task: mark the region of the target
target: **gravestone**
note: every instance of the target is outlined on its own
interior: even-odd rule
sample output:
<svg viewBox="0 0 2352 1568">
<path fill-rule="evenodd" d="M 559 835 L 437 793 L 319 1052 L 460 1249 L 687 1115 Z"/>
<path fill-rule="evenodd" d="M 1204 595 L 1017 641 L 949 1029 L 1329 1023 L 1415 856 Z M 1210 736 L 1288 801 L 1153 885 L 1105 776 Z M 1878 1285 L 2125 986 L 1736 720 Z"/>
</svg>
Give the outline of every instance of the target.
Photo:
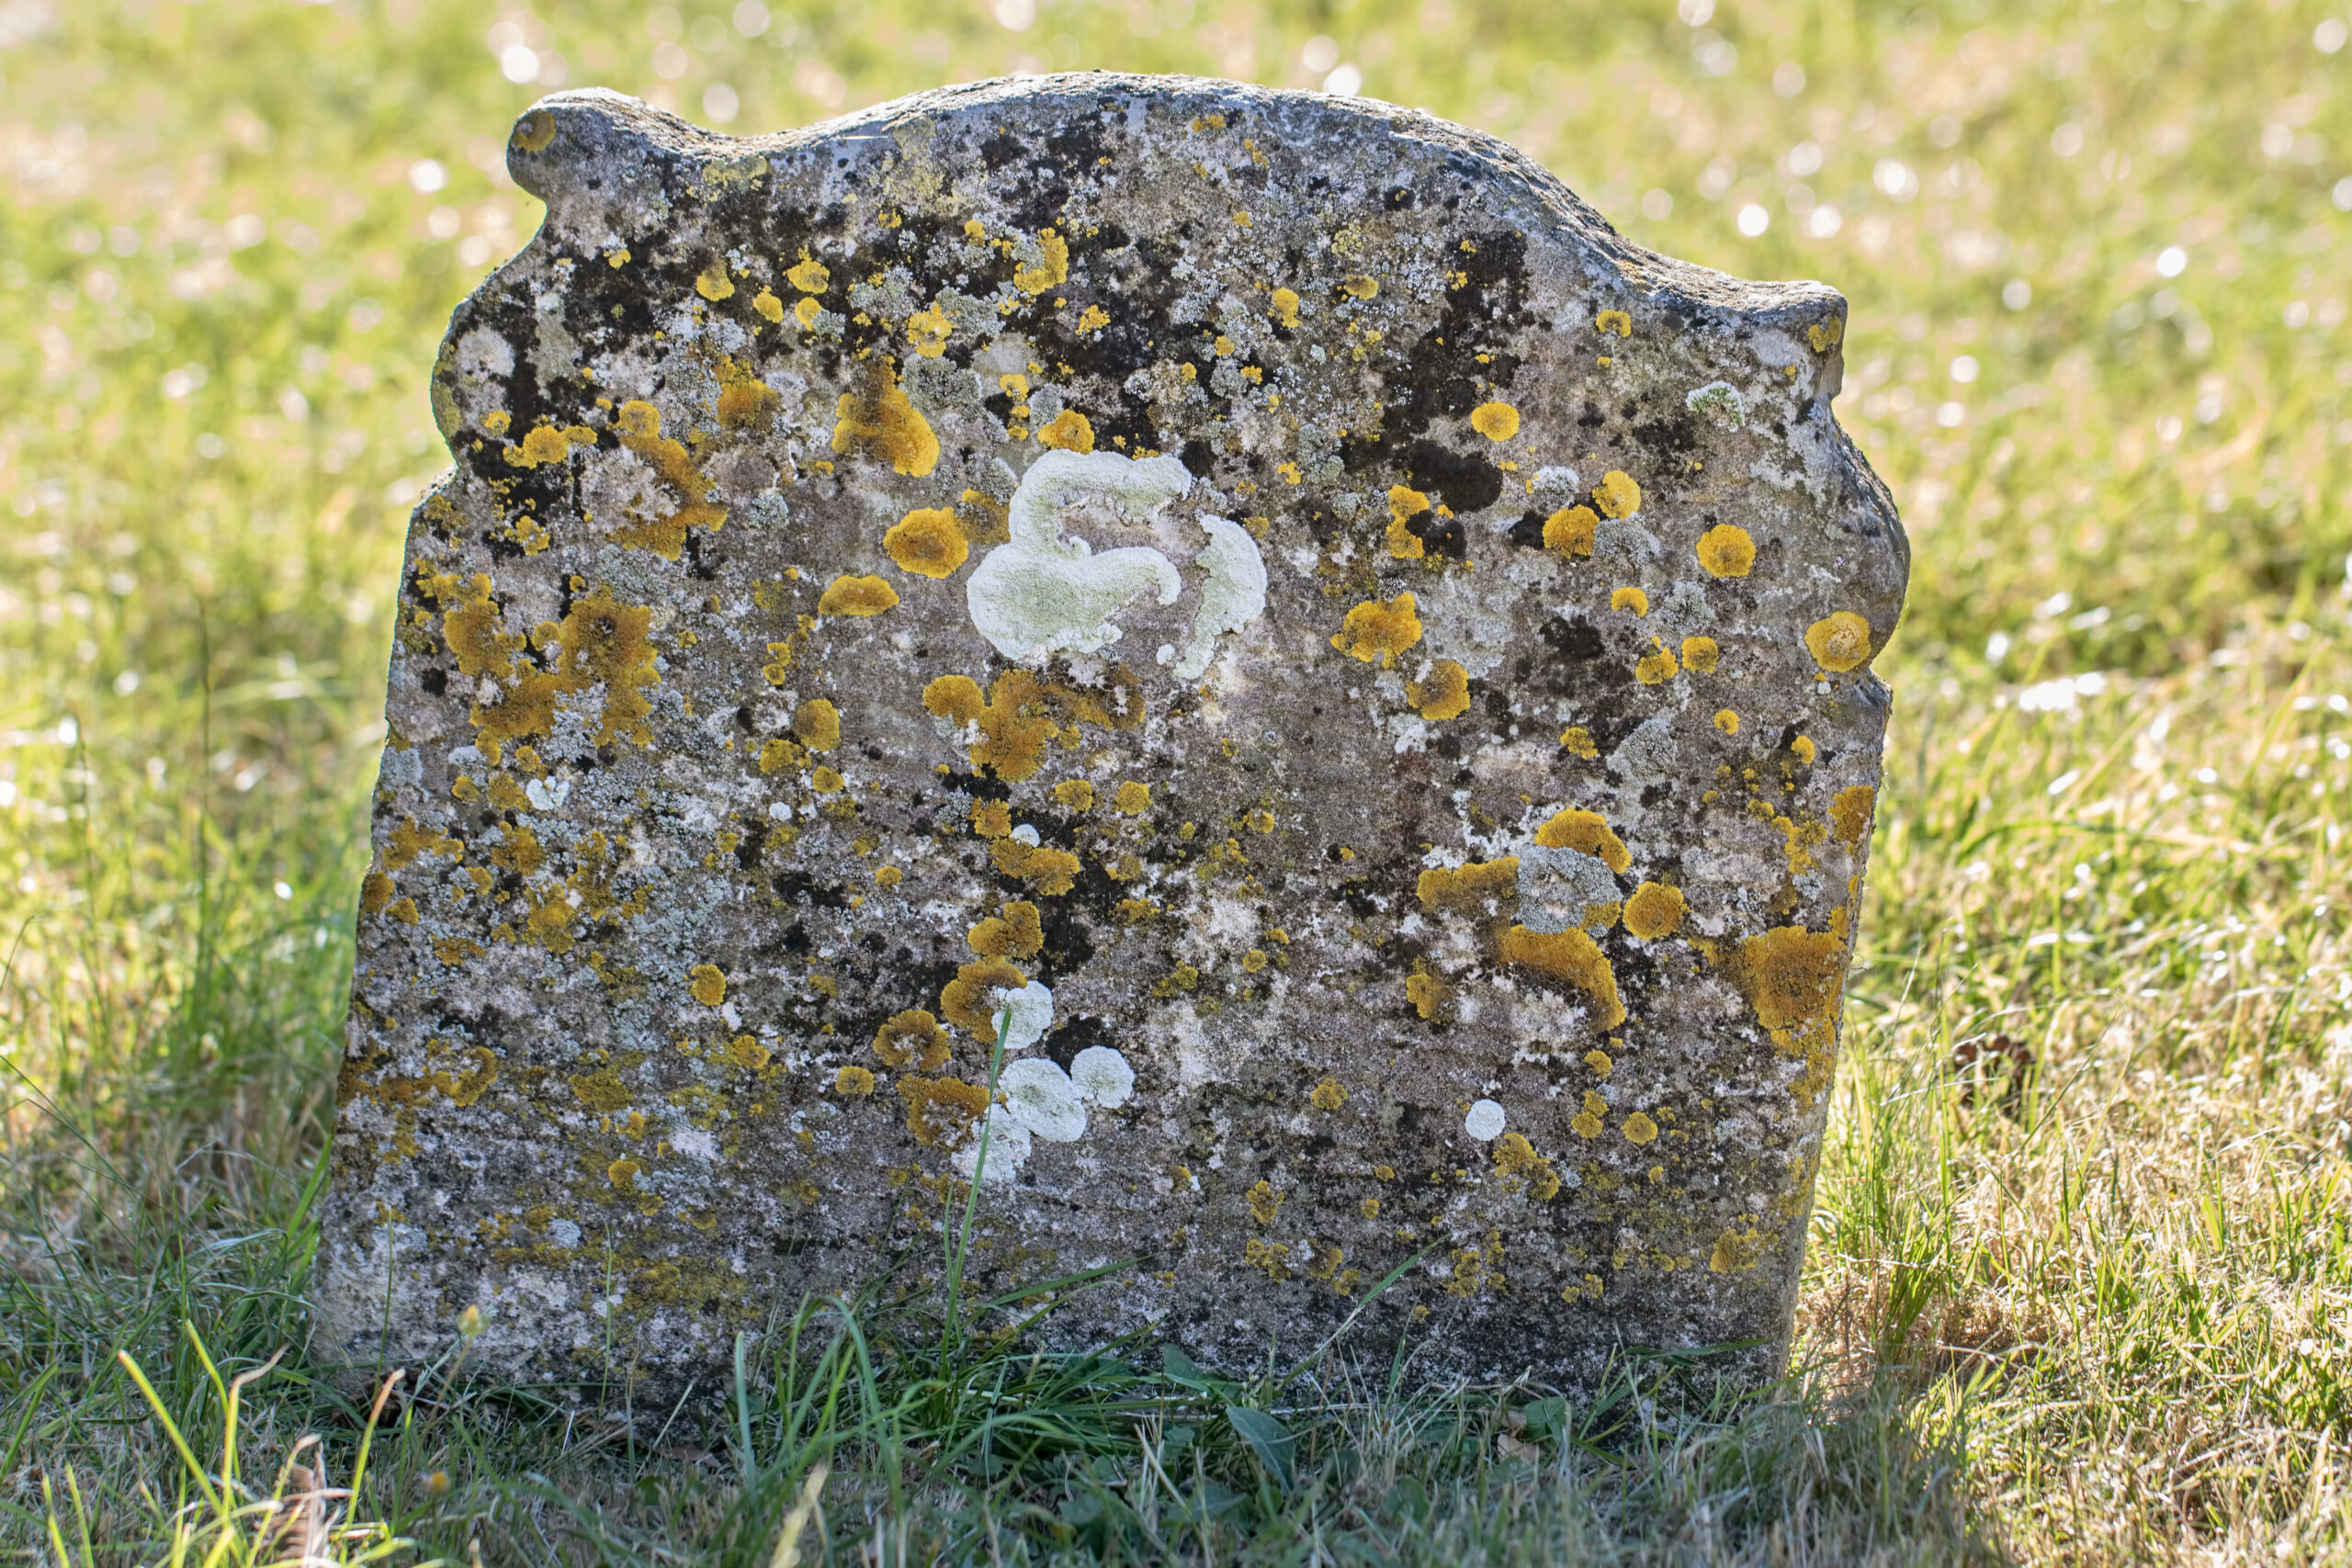
<svg viewBox="0 0 2352 1568">
<path fill-rule="evenodd" d="M 944 1222 L 978 1172 L 975 1293 L 1116 1265 L 1040 1330 L 1063 1345 L 1141 1330 L 1225 1367 L 1307 1349 L 1340 1327 L 1379 1355 L 1408 1340 L 1422 1374 L 1536 1374 L 1585 1386 L 1613 1349 L 1747 1344 L 1724 1364 L 1767 1376 L 1785 1354 L 1860 900 L 1889 698 L 1869 667 L 1898 617 L 1908 551 L 1888 495 L 1833 420 L 1845 303 L 1819 284 L 1750 284 L 1643 251 L 1529 159 L 1491 139 L 1387 105 L 1189 79 L 1067 75 L 936 91 L 768 140 L 731 141 L 598 91 L 548 97 L 514 128 L 509 167 L 548 208 L 543 230 L 456 311 L 430 389 L 456 468 L 414 513 L 406 553 L 317 1293 L 322 1344 L 353 1359 L 425 1357 L 470 1305 L 489 1325 L 474 1353 L 514 1377 L 682 1385 L 803 1296 L 940 1273 Z"/>
</svg>

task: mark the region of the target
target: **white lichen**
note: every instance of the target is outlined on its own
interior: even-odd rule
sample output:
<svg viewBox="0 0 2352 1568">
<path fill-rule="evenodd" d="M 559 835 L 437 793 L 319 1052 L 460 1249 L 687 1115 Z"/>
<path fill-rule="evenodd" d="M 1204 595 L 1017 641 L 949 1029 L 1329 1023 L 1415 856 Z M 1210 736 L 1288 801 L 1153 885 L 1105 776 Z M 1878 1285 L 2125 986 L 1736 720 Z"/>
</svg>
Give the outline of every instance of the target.
<svg viewBox="0 0 2352 1568">
<path fill-rule="evenodd" d="M 1703 413 L 1735 429 L 1745 428 L 1744 399 L 1738 390 L 1726 381 L 1717 380 L 1692 389 L 1686 397 L 1686 407 L 1695 412 Z"/>
<path fill-rule="evenodd" d="M 999 1078 L 999 1088 L 1012 1119 L 1035 1137 L 1057 1143 L 1074 1142 L 1086 1132 L 1087 1114 L 1078 1089 L 1065 1071 L 1049 1059 L 1026 1057 L 1005 1067 Z"/>
<path fill-rule="evenodd" d="M 1005 1106 L 991 1106 L 982 1127 L 975 1128 L 964 1146 L 955 1153 L 952 1163 L 967 1181 L 974 1179 L 977 1170 L 981 1186 L 1012 1183 L 1032 1151 L 1032 1134 Z M 982 1134 L 986 1135 L 985 1162 L 983 1167 Z"/>
<path fill-rule="evenodd" d="M 1468 1136 L 1482 1142 L 1491 1141 L 1502 1134 L 1506 1122 L 1505 1110 L 1494 1100 L 1482 1098 L 1473 1103 L 1464 1118 L 1464 1130 Z"/>
<path fill-rule="evenodd" d="M 1519 920 L 1532 931 L 1551 934 L 1584 926 L 1589 907 L 1620 901 L 1623 896 L 1608 864 L 1593 854 L 1569 847 L 1547 847 L 1532 843 L 1518 848 Z"/>
<path fill-rule="evenodd" d="M 1018 662 L 1041 663 L 1057 651 L 1098 652 L 1124 635 L 1110 618 L 1139 593 L 1153 589 L 1160 604 L 1173 604 L 1182 590 L 1176 567 L 1156 548 L 1142 546 L 1094 553 L 1086 539 L 1063 536 L 1063 513 L 1083 499 L 1097 500 L 1130 521 L 1140 522 L 1191 489 L 1191 476 L 1174 457 L 1131 459 L 1116 453 L 1082 454 L 1056 450 L 1043 455 L 1023 477 L 1009 505 L 1009 542 L 990 551 L 973 572 L 967 589 L 972 622 L 1002 655 Z"/>
<path fill-rule="evenodd" d="M 1042 983 L 1032 981 L 1017 990 L 1002 989 L 995 993 L 1003 1047 L 1008 1055 L 1026 1050 L 1044 1035 L 1053 1021 L 1054 999 L 1052 991 Z"/>
<path fill-rule="evenodd" d="M 1214 655 L 1216 639 L 1221 632 L 1241 630 L 1264 613 L 1268 576 L 1262 556 L 1247 530 L 1227 518 L 1204 514 L 1198 519 L 1210 539 L 1195 558 L 1205 572 L 1186 651 L 1175 666 L 1177 675 L 1190 681 L 1204 673 Z"/>
<path fill-rule="evenodd" d="M 1133 1097 L 1136 1074 L 1121 1052 L 1112 1047 L 1094 1045 L 1080 1050 L 1073 1059 L 1069 1076 L 1082 1096 L 1107 1110 L 1120 1109 Z"/>
</svg>

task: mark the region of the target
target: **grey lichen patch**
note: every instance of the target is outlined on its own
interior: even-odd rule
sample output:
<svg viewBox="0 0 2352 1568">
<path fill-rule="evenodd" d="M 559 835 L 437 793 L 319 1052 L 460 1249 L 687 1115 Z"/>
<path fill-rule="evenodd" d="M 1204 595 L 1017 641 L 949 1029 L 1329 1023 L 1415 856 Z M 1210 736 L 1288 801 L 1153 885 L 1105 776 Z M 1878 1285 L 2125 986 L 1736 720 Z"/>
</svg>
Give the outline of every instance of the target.
<svg viewBox="0 0 2352 1568">
<path fill-rule="evenodd" d="M 683 1390 L 785 1300 L 937 1272 L 944 1219 L 979 1179 L 975 1293 L 1136 1258 L 1040 1330 L 1068 1344 L 1148 1330 L 1235 1368 L 1334 1332 L 1380 1356 L 1408 1337 L 1423 1374 L 1591 1380 L 1620 1348 L 1753 1344 L 1730 1360 L 1765 1376 L 1785 1347 L 1873 811 L 1887 697 L 1870 663 L 1895 626 L 1908 557 L 1888 497 L 1831 417 L 1846 308 L 1819 285 L 1749 285 L 1640 251 L 1519 153 L 1412 111 L 1210 82 L 1086 75 L 960 87 L 757 142 L 715 137 L 609 93 L 559 94 L 517 122 L 509 164 L 548 220 L 458 311 L 432 373 L 432 409 L 457 464 L 411 521 L 319 1275 L 321 1343 L 356 1359 L 430 1357 L 464 1306 L 488 1314 L 477 1354 L 512 1376 Z"/>
</svg>

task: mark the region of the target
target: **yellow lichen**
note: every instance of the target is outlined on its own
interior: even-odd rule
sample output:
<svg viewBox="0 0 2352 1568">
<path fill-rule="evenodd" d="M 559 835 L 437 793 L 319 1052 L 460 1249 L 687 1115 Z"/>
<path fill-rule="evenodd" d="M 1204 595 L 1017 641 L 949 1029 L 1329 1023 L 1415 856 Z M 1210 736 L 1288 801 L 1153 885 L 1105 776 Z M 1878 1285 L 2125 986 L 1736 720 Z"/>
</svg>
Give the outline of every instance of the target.
<svg viewBox="0 0 2352 1568">
<path fill-rule="evenodd" d="M 834 750 L 839 744 L 841 730 L 839 711 L 829 699 L 815 697 L 802 702 L 792 715 L 791 727 L 796 736 L 812 751 L 826 752 Z"/>
<path fill-rule="evenodd" d="M 782 302 L 776 295 L 763 288 L 753 298 L 752 304 L 755 310 L 771 324 L 781 324 L 785 312 Z"/>
<path fill-rule="evenodd" d="M 543 152 L 551 143 L 558 127 L 557 116 L 550 112 L 534 112 L 524 116 L 517 122 L 512 133 L 512 144 L 517 149 L 531 152 Z"/>
<path fill-rule="evenodd" d="M 925 1072 L 935 1071 L 948 1061 L 951 1050 L 951 1040 L 928 1010 L 906 1010 L 894 1015 L 878 1027 L 871 1047 L 876 1057 L 892 1069 L 912 1066 Z"/>
<path fill-rule="evenodd" d="M 1076 325 L 1075 331 L 1080 335 L 1100 331 L 1111 323 L 1112 319 L 1108 312 L 1099 304 L 1089 304 L 1082 312 Z"/>
<path fill-rule="evenodd" d="M 1769 1238 L 1749 1220 L 1745 1230 L 1728 1231 L 1718 1237 L 1711 1251 L 1709 1269 L 1718 1274 L 1750 1269 L 1762 1260 L 1769 1248 Z"/>
<path fill-rule="evenodd" d="M 736 1066 L 747 1071 L 757 1071 L 766 1066 L 772 1058 L 772 1053 L 748 1032 L 734 1036 L 724 1049 L 724 1055 Z"/>
<path fill-rule="evenodd" d="M 1086 416 L 1075 410 L 1067 409 L 1054 419 L 1036 430 L 1035 436 L 1041 445 L 1052 448 L 1084 454 L 1094 450 L 1094 436 L 1091 426 Z"/>
<path fill-rule="evenodd" d="M 1074 810 L 1083 812 L 1091 810 L 1095 803 L 1095 787 L 1090 781 L 1077 779 L 1065 781 L 1054 786 L 1052 796 L 1057 803 Z"/>
<path fill-rule="evenodd" d="M 884 549 L 901 570 L 933 579 L 949 577 L 968 559 L 969 544 L 954 511 L 944 508 L 910 510 L 884 536 Z"/>
<path fill-rule="evenodd" d="M 1438 1018 L 1445 1003 L 1452 998 L 1452 988 L 1441 976 L 1421 969 L 1408 976 L 1406 983 L 1407 998 L 1420 1018 L 1427 1021 Z"/>
<path fill-rule="evenodd" d="M 724 258 L 716 258 L 696 277 L 694 286 L 695 292 L 707 300 L 717 302 L 731 297 L 735 291 Z"/>
<path fill-rule="evenodd" d="M 1361 300 L 1369 300 L 1378 296 L 1380 286 L 1377 279 L 1368 275 L 1353 275 L 1345 278 L 1341 286 L 1344 292 L 1351 298 Z"/>
<path fill-rule="evenodd" d="M 1416 711 L 1425 719 L 1441 721 L 1459 717 L 1470 705 L 1466 670 L 1453 660 L 1436 660 L 1425 678 L 1408 682 L 1408 697 Z"/>
<path fill-rule="evenodd" d="M 837 1072 L 833 1087 L 836 1092 L 844 1096 L 862 1097 L 871 1095 L 875 1088 L 875 1077 L 870 1070 L 857 1065 L 844 1065 Z"/>
<path fill-rule="evenodd" d="M 1417 896 L 1423 906 L 1433 911 L 1476 912 L 1489 902 L 1517 896 L 1518 856 L 1505 856 L 1488 863 L 1468 863 L 1459 867 L 1432 867 L 1422 870 L 1417 880 Z"/>
<path fill-rule="evenodd" d="M 1838 672 L 1849 671 L 1864 663 L 1871 655 L 1871 629 L 1866 618 L 1851 611 L 1838 611 L 1812 625 L 1804 634 L 1804 645 L 1823 670 Z"/>
<path fill-rule="evenodd" d="M 1420 641 L 1423 626 L 1416 613 L 1415 596 L 1408 591 L 1385 603 L 1376 599 L 1363 601 L 1346 613 L 1341 632 L 1331 638 L 1331 646 L 1363 662 L 1377 661 L 1385 669 L 1396 656 Z"/>
<path fill-rule="evenodd" d="M 1583 1059 L 1585 1064 L 1600 1077 L 1606 1079 L 1613 1069 L 1614 1062 L 1606 1051 L 1596 1048 L 1588 1052 Z"/>
<path fill-rule="evenodd" d="M 985 700 L 977 682 L 963 675 L 942 676 L 926 685 L 922 699 L 927 711 L 960 728 L 977 726 L 980 738 L 967 746 L 972 767 L 990 767 L 1001 780 L 1017 781 L 1033 775 L 1043 764 L 1046 744 L 1061 731 L 1053 712 L 1056 695 L 1030 671 L 1017 670 L 1000 674 Z M 1140 693 L 1126 695 L 1129 711 L 1116 716 L 1096 704 L 1093 712 L 1126 725 L 1142 721 Z"/>
<path fill-rule="evenodd" d="M 1038 906 L 1025 899 L 1006 904 L 1001 915 L 985 918 L 967 931 L 967 943 L 975 953 L 986 957 L 1033 957 L 1041 951 L 1044 940 Z"/>
<path fill-rule="evenodd" d="M 886 360 L 866 378 L 862 392 L 842 392 L 836 405 L 837 422 L 831 437 L 831 449 L 837 455 L 854 452 L 888 462 L 898 473 L 917 477 L 928 476 L 937 465 L 941 446 L 923 415 L 913 407 Z"/>
<path fill-rule="evenodd" d="M 1727 736 L 1736 736 L 1740 728 L 1740 718 L 1736 710 L 1726 708 L 1717 711 L 1713 721 L 1717 729 Z"/>
<path fill-rule="evenodd" d="M 1318 1082 L 1309 1097 L 1311 1106 L 1317 1111 L 1329 1112 L 1341 1109 L 1349 1098 L 1347 1089 L 1335 1078 L 1327 1077 Z"/>
<path fill-rule="evenodd" d="M 1521 925 L 1512 925 L 1504 934 L 1499 946 L 1503 962 L 1527 968 L 1548 980 L 1571 986 L 1583 992 L 1591 1002 L 1599 1027 L 1614 1029 L 1626 1019 L 1611 966 L 1599 947 L 1585 931 L 1574 929 L 1559 932 L 1535 932 Z"/>
<path fill-rule="evenodd" d="M 1815 353 L 1825 353 L 1830 347 L 1838 344 L 1842 339 L 1844 321 L 1838 318 L 1812 325 L 1807 330 L 1808 342 Z"/>
<path fill-rule="evenodd" d="M 1425 557 L 1426 544 L 1409 526 L 1411 520 L 1432 510 L 1427 494 L 1398 484 L 1390 488 L 1387 498 L 1392 518 L 1384 541 L 1391 555 L 1398 558 L 1418 559 Z"/>
<path fill-rule="evenodd" d="M 1869 785 L 1855 785 L 1840 790 L 1833 798 L 1829 811 L 1830 821 L 1838 840 L 1852 847 L 1860 847 L 1869 836 L 1875 803 L 1875 790 Z"/>
<path fill-rule="evenodd" d="M 1625 472 L 1611 469 L 1607 472 L 1592 491 L 1595 502 L 1603 514 L 1611 519 L 1623 518 L 1639 511 L 1642 503 L 1642 492 L 1639 485 Z"/>
<path fill-rule="evenodd" d="M 1638 1111 L 1630 1114 L 1622 1124 L 1621 1132 L 1627 1140 L 1638 1145 L 1650 1144 L 1657 1137 L 1658 1130 L 1655 1122 L 1647 1113 Z"/>
<path fill-rule="evenodd" d="M 1273 1188 L 1269 1181 L 1261 1178 L 1246 1194 L 1246 1200 L 1253 1219 L 1261 1225 L 1270 1225 L 1274 1223 L 1286 1193 Z"/>
<path fill-rule="evenodd" d="M 1617 589 L 1611 593 L 1611 607 L 1613 611 L 1631 614 L 1638 617 L 1646 616 L 1648 606 L 1645 592 L 1638 586 L 1624 586 Z"/>
<path fill-rule="evenodd" d="M 811 770 L 810 785 L 814 792 L 820 795 L 830 795 L 841 792 L 845 786 L 846 781 L 837 770 L 828 765 L 820 765 Z"/>
<path fill-rule="evenodd" d="M 1718 667 L 1720 659 L 1720 647 L 1712 637 L 1695 635 L 1684 638 L 1681 645 L 1681 663 L 1696 673 L 1713 674 Z"/>
<path fill-rule="evenodd" d="M 1544 547 L 1563 556 L 1589 557 L 1593 552 L 1599 518 L 1591 508 L 1580 504 L 1559 509 L 1548 517 L 1542 531 Z"/>
<path fill-rule="evenodd" d="M 1140 815 L 1149 809 L 1151 803 L 1150 788 L 1147 784 L 1127 780 L 1120 784 L 1114 796 L 1114 808 L 1121 814 L 1132 817 Z"/>
<path fill-rule="evenodd" d="M 1017 267 L 1012 277 L 1013 286 L 1033 297 L 1066 281 L 1069 275 L 1069 249 L 1067 241 L 1049 226 L 1040 231 L 1037 243 L 1043 259 L 1035 265 L 1023 265 Z"/>
<path fill-rule="evenodd" d="M 1665 647 L 1661 640 L 1653 638 L 1652 650 L 1636 660 L 1634 672 L 1637 681 L 1645 685 L 1657 685 L 1673 678 L 1679 672 L 1679 665 L 1674 652 Z"/>
<path fill-rule="evenodd" d="M 951 1077 L 931 1079 L 908 1075 L 899 1079 L 896 1090 L 907 1107 L 907 1126 L 919 1144 L 928 1146 L 961 1145 L 989 1104 L 988 1088 Z"/>
<path fill-rule="evenodd" d="M 1021 990 L 1027 982 L 1022 972 L 1001 957 L 987 957 L 959 966 L 956 978 L 946 983 L 941 993 L 941 1013 L 944 1019 L 976 1035 L 984 1043 L 993 1043 L 996 1038 L 995 1017 L 999 1005 L 993 996 L 998 990 Z"/>
<path fill-rule="evenodd" d="M 1848 953 L 1842 942 L 1832 933 L 1789 925 L 1742 940 L 1732 964 L 1733 978 L 1767 1030 L 1793 1030 L 1833 1014 L 1842 991 Z"/>
<path fill-rule="evenodd" d="M 1612 872 L 1622 874 L 1630 869 L 1632 856 L 1628 849 L 1599 813 L 1580 808 L 1566 808 L 1555 813 L 1538 829 L 1536 843 L 1545 848 L 1571 848 L 1600 857 Z"/>
<path fill-rule="evenodd" d="M 793 306 L 792 314 L 797 321 L 805 329 L 812 327 L 822 312 L 822 307 L 818 299 L 812 297 L 800 299 Z"/>
<path fill-rule="evenodd" d="M 835 578 L 820 595 L 817 613 L 821 616 L 867 617 L 881 614 L 896 606 L 899 601 L 897 592 L 883 579 L 874 576 L 843 575 Z"/>
<path fill-rule="evenodd" d="M 1704 570 L 1715 578 L 1736 578 L 1747 576 L 1757 553 L 1753 539 L 1745 529 L 1733 525 L 1717 525 L 1702 536 L 1695 547 L 1698 559 Z"/>
<path fill-rule="evenodd" d="M 797 263 L 785 272 L 786 278 L 797 291 L 811 295 L 822 293 L 831 282 L 829 270 L 811 256 L 808 247 L 802 246 Z"/>
<path fill-rule="evenodd" d="M 721 424 L 732 429 L 761 430 L 772 424 L 782 405 L 782 396 L 760 378 L 752 366 L 728 356 L 720 361 L 718 371 L 720 387 L 715 408 Z"/>
<path fill-rule="evenodd" d="M 623 1156 L 613 1161 L 606 1168 L 607 1181 L 616 1190 L 626 1193 L 634 1191 L 635 1179 L 642 1168 L 639 1162 Z"/>
<path fill-rule="evenodd" d="M 1629 313 L 1622 310 L 1605 310 L 1599 312 L 1595 319 L 1596 331 L 1604 335 L 1612 332 L 1621 338 L 1630 337 L 1631 321 Z"/>
<path fill-rule="evenodd" d="M 662 415 L 653 403 L 635 399 L 622 404 L 613 423 L 619 443 L 651 466 L 662 481 L 681 492 L 685 503 L 666 516 L 647 519 L 632 516 L 612 533 L 615 541 L 626 547 L 650 549 L 670 561 L 680 559 L 688 530 L 697 527 L 717 531 L 727 518 L 726 508 L 711 503 L 715 484 L 703 474 L 682 442 L 662 434 Z"/>
<path fill-rule="evenodd" d="M 1687 904 L 1679 888 L 1645 880 L 1625 904 L 1623 917 L 1627 931 L 1642 940 L 1656 940 L 1679 931 L 1687 912 Z"/>
<path fill-rule="evenodd" d="M 1492 1165 L 1498 1177 L 1513 1183 L 1523 1181 L 1529 1196 L 1542 1202 L 1558 1195 L 1563 1184 L 1552 1165 L 1540 1155 L 1523 1134 L 1514 1132 L 1506 1134 L 1496 1145 Z"/>
<path fill-rule="evenodd" d="M 1042 897 L 1058 897 L 1069 893 L 1082 866 L 1076 855 L 1050 845 L 1030 845 L 1021 839 L 1009 836 L 995 841 L 990 847 L 990 860 L 1000 873 L 1026 881 Z"/>
<path fill-rule="evenodd" d="M 936 358 L 942 355 L 953 332 L 953 322 L 947 315 L 935 306 L 909 316 L 906 324 L 907 342 L 923 357 Z"/>
<path fill-rule="evenodd" d="M 1284 328 L 1295 329 L 1299 325 L 1300 296 L 1289 288 L 1278 288 L 1272 291 L 1271 299 L 1274 319 Z"/>
<path fill-rule="evenodd" d="M 1519 412 L 1510 404 L 1499 401 L 1489 401 L 1480 405 L 1471 412 L 1470 421 L 1472 427 L 1490 440 L 1498 443 L 1507 441 L 1518 433 L 1521 422 Z"/>
<path fill-rule="evenodd" d="M 1569 753 L 1581 759 L 1589 760 L 1597 758 L 1599 754 L 1596 741 L 1589 730 L 1583 727 L 1569 727 L 1560 735 L 1559 742 Z"/>
<path fill-rule="evenodd" d="M 718 966 L 707 963 L 695 965 L 689 971 L 689 989 L 695 1000 L 705 1006 L 715 1008 L 724 1004 L 727 988 L 726 976 Z"/>
<path fill-rule="evenodd" d="M 1791 742 L 1791 750 L 1801 763 L 1808 766 L 1814 763 L 1817 755 L 1817 747 L 1811 738 L 1800 735 Z"/>
</svg>

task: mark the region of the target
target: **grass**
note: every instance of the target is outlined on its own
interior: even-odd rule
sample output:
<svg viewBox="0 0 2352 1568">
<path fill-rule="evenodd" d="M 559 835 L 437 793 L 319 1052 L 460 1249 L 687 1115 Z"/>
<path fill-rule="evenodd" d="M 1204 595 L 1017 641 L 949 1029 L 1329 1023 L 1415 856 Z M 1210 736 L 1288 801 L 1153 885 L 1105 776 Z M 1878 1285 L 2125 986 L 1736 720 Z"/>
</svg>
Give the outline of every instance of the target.
<svg viewBox="0 0 2352 1568">
<path fill-rule="evenodd" d="M 2342 11 L 2266 0 L 1920 6 L 1719 0 L 1646 7 L 1158 0 L 802 8 L 469 6 L 452 0 L 11 0 L 0 6 L 0 1552 L 57 1563 L 264 1562 L 315 1524 L 334 1560 L 737 1563 L 966 1561 L 1880 1562 L 2352 1562 L 2352 1008 L 2344 839 L 2352 791 L 2352 347 L 2345 334 L 2352 144 Z M 1353 70 L 1365 92 L 1490 129 L 1544 160 L 1639 241 L 1749 276 L 1821 276 L 1853 299 L 1842 414 L 1901 499 L 1917 552 L 1907 623 L 1879 663 L 1899 701 L 1792 1378 L 1759 1399 L 1726 1400 L 1688 1366 L 1641 1360 L 1574 1410 L 1529 1387 L 1414 1390 L 1347 1349 L 1222 1384 L 1147 1343 L 1046 1359 L 877 1280 L 860 1301 L 788 1304 L 708 1401 L 605 1426 L 467 1372 L 462 1325 L 380 1404 L 365 1474 L 354 1480 L 379 1389 L 326 1382 L 302 1358 L 302 1308 L 401 522 L 440 455 L 422 387 L 447 310 L 537 221 L 497 162 L 510 118 L 553 79 L 605 83 L 748 131 L 1002 70 L 1090 65 L 1211 72 L 1304 87 Z"/>
</svg>

